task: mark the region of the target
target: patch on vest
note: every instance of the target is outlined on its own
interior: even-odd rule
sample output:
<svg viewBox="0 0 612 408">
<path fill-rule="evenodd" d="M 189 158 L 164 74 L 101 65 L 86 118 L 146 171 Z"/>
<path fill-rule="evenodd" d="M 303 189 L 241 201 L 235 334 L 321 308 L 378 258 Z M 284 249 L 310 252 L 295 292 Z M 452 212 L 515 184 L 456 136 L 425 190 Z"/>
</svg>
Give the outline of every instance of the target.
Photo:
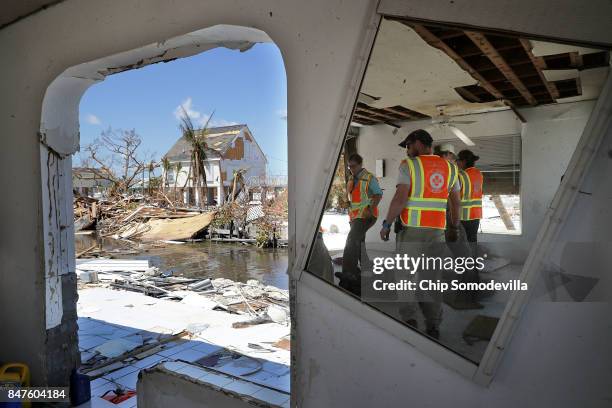
<svg viewBox="0 0 612 408">
<path fill-rule="evenodd" d="M 443 175 L 439 172 L 434 172 L 430 175 L 429 180 L 430 186 L 432 191 L 435 192 L 441 192 L 444 185 L 445 180 Z"/>
<path fill-rule="evenodd" d="M 476 192 L 480 192 L 482 188 L 482 183 L 480 182 L 477 182 L 473 183 L 473 191 Z"/>
</svg>

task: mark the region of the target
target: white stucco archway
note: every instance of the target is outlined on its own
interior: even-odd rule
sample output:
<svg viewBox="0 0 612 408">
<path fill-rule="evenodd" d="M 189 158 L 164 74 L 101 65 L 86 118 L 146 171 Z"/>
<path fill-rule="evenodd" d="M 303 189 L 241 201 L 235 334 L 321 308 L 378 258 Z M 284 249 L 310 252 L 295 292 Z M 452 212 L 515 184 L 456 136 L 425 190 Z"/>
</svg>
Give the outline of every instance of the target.
<svg viewBox="0 0 612 408">
<path fill-rule="evenodd" d="M 109 75 L 146 66 L 151 64 L 168 62 L 187 57 L 219 47 L 224 47 L 245 52 L 257 43 L 272 42 L 267 34 L 260 30 L 253 28 L 225 25 L 217 25 L 135 49 L 77 65 L 67 69 L 51 83 L 45 94 L 43 102 L 40 133 L 41 147 L 41 164 L 43 183 L 43 223 L 45 242 L 46 282 L 46 328 L 50 329 L 60 324 L 62 319 L 62 298 L 61 275 L 74 273 L 74 248 L 73 235 L 71 191 L 71 155 L 79 150 L 79 104 L 82 96 L 90 86 L 105 79 Z"/>
</svg>

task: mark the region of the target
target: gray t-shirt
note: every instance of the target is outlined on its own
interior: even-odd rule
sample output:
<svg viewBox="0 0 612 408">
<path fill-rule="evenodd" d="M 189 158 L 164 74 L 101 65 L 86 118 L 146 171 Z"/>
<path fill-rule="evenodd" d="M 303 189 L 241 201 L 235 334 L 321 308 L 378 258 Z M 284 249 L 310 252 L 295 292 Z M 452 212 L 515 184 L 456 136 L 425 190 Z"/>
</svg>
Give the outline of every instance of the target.
<svg viewBox="0 0 612 408">
<path fill-rule="evenodd" d="M 411 183 L 411 179 L 410 168 L 406 162 L 402 161 L 399 167 L 399 173 L 397 181 L 397 185 L 404 184 L 410 187 Z M 460 192 L 461 186 L 459 181 L 459 177 L 457 177 L 455 182 L 451 188 L 451 191 Z"/>
</svg>

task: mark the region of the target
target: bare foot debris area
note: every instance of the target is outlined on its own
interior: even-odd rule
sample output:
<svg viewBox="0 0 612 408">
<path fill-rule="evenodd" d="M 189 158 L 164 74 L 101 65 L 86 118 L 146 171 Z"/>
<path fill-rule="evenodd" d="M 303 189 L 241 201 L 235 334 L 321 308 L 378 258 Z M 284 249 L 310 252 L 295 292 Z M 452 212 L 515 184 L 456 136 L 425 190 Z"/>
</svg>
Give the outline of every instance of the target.
<svg viewBox="0 0 612 408">
<path fill-rule="evenodd" d="M 160 370 L 167 374 L 185 377 L 203 384 L 228 390 L 247 400 L 282 406 L 289 402 L 290 328 L 288 291 L 253 280 L 238 282 L 223 278 L 213 279 L 204 277 L 188 278 L 151 266 L 149 260 L 127 259 L 144 248 L 209 238 L 219 210 L 209 211 L 164 207 L 157 204 L 134 202 L 129 199 L 103 201 L 76 196 L 74 204 L 76 234 L 95 234 L 99 237 L 109 237 L 128 244 L 130 250 L 112 250 L 97 244 L 77 250 L 76 268 L 79 294 L 78 306 L 79 344 L 81 355 L 81 372 L 89 376 L 91 382 L 92 398 L 115 402 L 121 401 L 122 406 L 136 406 L 136 384 L 140 370 Z"/>
</svg>

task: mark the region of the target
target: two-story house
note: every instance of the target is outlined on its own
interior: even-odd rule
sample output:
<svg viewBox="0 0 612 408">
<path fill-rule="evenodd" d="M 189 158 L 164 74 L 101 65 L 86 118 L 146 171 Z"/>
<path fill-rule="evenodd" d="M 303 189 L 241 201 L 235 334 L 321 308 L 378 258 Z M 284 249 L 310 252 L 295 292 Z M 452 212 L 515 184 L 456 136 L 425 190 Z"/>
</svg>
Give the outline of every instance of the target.
<svg viewBox="0 0 612 408">
<path fill-rule="evenodd" d="M 204 138 L 207 146 L 205 164 L 207 187 L 207 204 L 222 204 L 231 190 L 235 171 L 244 170 L 244 178 L 248 183 L 256 184 L 265 182 L 267 160 L 263 152 L 246 124 L 208 128 Z M 177 189 L 182 195 L 185 203 L 199 203 L 198 191 L 194 191 L 193 181 L 190 173 L 192 146 L 182 135 L 165 155 L 171 165 L 166 178 L 166 188 Z M 202 135 L 202 130 L 196 130 L 198 135 Z"/>
</svg>

